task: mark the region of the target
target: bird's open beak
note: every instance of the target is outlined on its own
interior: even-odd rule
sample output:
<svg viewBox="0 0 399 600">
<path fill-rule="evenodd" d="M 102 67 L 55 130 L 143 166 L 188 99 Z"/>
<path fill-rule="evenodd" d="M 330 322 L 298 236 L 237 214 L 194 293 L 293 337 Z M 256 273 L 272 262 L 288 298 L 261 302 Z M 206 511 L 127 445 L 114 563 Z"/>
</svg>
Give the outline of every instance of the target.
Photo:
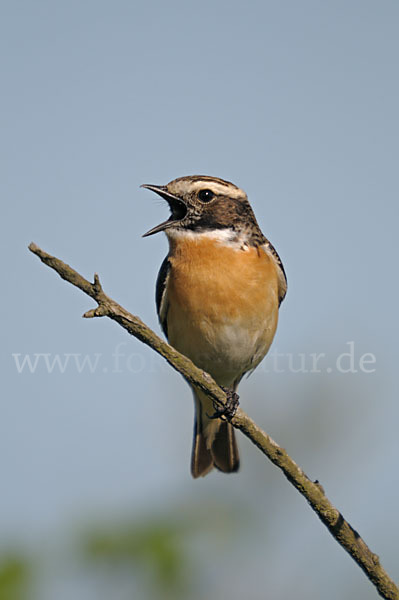
<svg viewBox="0 0 399 600">
<path fill-rule="evenodd" d="M 171 211 L 171 215 L 168 220 L 154 227 L 145 233 L 142 237 L 146 237 L 165 230 L 184 218 L 187 212 L 186 204 L 178 197 L 170 193 L 165 186 L 161 186 L 146 184 L 139 186 L 141 187 L 153 191 L 167 201 Z"/>
</svg>

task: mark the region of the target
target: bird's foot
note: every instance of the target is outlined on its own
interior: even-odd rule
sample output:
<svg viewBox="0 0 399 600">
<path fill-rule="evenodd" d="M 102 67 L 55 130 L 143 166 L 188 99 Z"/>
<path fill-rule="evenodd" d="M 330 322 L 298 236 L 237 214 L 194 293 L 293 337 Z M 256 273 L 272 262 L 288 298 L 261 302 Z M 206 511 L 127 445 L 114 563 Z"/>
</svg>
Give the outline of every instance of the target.
<svg viewBox="0 0 399 600">
<path fill-rule="evenodd" d="M 239 405 L 239 395 L 232 389 L 226 388 L 221 385 L 221 389 L 226 393 L 226 403 L 223 407 L 215 406 L 215 411 L 213 415 L 209 415 L 210 419 L 223 418 L 228 420 L 232 418 L 235 414 Z"/>
</svg>

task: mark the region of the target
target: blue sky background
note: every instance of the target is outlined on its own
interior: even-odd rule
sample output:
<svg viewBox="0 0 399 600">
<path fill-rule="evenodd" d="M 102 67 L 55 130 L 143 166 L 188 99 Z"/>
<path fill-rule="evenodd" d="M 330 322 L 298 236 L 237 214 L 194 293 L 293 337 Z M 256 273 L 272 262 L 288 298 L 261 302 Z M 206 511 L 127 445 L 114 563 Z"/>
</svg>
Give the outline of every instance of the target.
<svg viewBox="0 0 399 600">
<path fill-rule="evenodd" d="M 91 0 L 64 2 L 5 0 L 0 5 L 1 81 L 1 133 L 2 388 L 0 431 L 1 510 L 0 533 L 4 548 L 51 548 L 86 522 L 128 518 L 211 506 L 243 516 L 245 534 L 220 546 L 211 535 L 188 542 L 199 547 L 197 598 L 218 596 L 285 599 L 295 592 L 296 598 L 376 598 L 374 589 L 279 472 L 241 435 L 242 470 L 235 477 L 215 474 L 196 482 L 189 475 L 193 409 L 189 388 L 156 355 L 107 319 L 81 320 L 81 314 L 93 306 L 92 300 L 61 280 L 26 250 L 30 240 L 69 263 L 89 279 L 98 271 L 106 292 L 159 332 L 153 299 L 156 274 L 168 247 L 163 234 L 143 240 L 140 235 L 167 216 L 167 206 L 138 186 L 142 183 L 164 183 L 178 176 L 198 173 L 224 177 L 246 190 L 263 231 L 276 247 L 286 267 L 289 285 L 273 350 L 285 355 L 277 373 L 272 354 L 240 389 L 242 407 L 282 445 L 311 477 L 321 480 L 327 494 L 379 556 L 391 576 L 399 580 L 397 556 L 399 487 L 397 463 L 398 452 L 397 315 L 399 81 L 397 76 L 399 8 L 396 1 L 276 2 L 108 2 Z M 32 375 L 26 368 L 19 374 L 13 354 L 100 355 L 97 370 L 79 373 L 72 360 L 64 371 L 48 373 L 42 361 Z M 47 571 L 41 598 L 75 597 L 98 598 L 94 584 Z M 326 353 L 320 373 L 289 372 L 287 355 L 292 355 L 295 367 L 312 353 Z M 356 373 L 337 371 L 336 358 L 349 349 L 353 341 Z M 359 369 L 359 358 L 367 352 L 376 356 L 372 374 Z M 113 598 L 124 598 L 122 590 L 113 589 Z"/>
</svg>

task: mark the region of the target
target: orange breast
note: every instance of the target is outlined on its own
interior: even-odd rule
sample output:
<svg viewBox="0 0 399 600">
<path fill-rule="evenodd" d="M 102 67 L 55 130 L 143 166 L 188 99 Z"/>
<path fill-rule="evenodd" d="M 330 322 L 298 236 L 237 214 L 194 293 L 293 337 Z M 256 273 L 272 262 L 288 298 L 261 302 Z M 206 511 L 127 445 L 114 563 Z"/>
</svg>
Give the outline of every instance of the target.
<svg viewBox="0 0 399 600">
<path fill-rule="evenodd" d="M 171 268 L 168 284 L 168 330 L 170 343 L 193 360 L 197 365 L 214 374 L 214 363 L 221 363 L 232 372 L 247 369 L 255 357 L 257 364 L 268 350 L 276 330 L 278 314 L 278 282 L 275 264 L 262 248 L 237 249 L 214 240 L 198 236 L 198 240 L 194 237 L 171 242 L 170 254 Z"/>
<path fill-rule="evenodd" d="M 193 313 L 207 314 L 209 319 L 217 321 L 221 319 L 249 318 L 258 314 L 265 314 L 277 304 L 278 282 L 275 264 L 262 248 L 257 249 L 252 247 L 243 250 L 234 248 L 209 238 L 197 240 L 189 239 L 171 245 L 170 258 L 172 265 L 168 288 L 168 295 L 181 310 Z"/>
</svg>

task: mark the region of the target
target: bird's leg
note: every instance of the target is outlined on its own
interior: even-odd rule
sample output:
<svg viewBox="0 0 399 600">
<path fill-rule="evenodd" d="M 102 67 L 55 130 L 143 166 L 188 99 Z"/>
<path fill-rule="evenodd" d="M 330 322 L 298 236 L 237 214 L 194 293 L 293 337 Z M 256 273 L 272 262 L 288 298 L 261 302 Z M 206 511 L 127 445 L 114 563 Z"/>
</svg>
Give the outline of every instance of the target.
<svg viewBox="0 0 399 600">
<path fill-rule="evenodd" d="M 220 418 L 224 418 L 231 419 L 235 414 L 239 405 L 239 395 L 232 389 L 221 386 L 221 388 L 226 394 L 226 403 L 224 407 L 215 406 L 215 414 L 208 416 L 213 419 Z"/>
</svg>

